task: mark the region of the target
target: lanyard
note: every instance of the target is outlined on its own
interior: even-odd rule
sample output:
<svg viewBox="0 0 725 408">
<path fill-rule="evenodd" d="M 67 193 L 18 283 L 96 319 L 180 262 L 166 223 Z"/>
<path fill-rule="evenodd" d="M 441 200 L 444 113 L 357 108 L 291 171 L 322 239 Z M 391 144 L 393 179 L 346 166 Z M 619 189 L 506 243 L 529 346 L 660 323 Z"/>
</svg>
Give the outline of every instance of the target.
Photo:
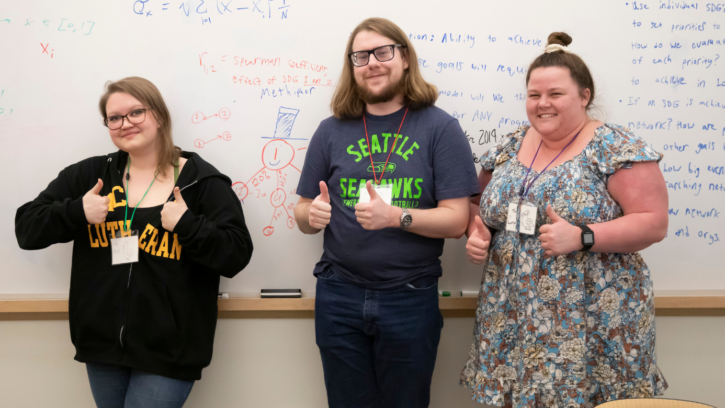
<svg viewBox="0 0 725 408">
<path fill-rule="evenodd" d="M 130 177 L 129 173 L 130 169 L 130 158 L 129 156 L 127 166 L 126 183 L 126 207 L 124 221 L 124 231 L 127 231 L 127 225 L 131 225 L 127 222 L 128 214 L 129 190 L 129 181 Z M 132 213 L 131 220 L 131 224 L 132 222 L 136 211 L 145 197 L 148 192 L 153 184 L 158 174 L 158 172 L 154 174 L 154 178 L 148 188 L 139 202 L 134 209 Z"/>
<path fill-rule="evenodd" d="M 375 184 L 378 185 L 382 182 L 383 176 L 389 162 L 390 156 L 395 148 L 397 141 L 399 135 L 406 116 L 408 111 L 408 107 L 406 107 L 406 111 L 399 127 L 399 129 L 394 138 L 395 138 L 393 145 L 389 153 L 382 171 L 379 181 L 376 176 L 375 167 L 374 163 L 373 163 L 371 147 L 366 124 L 365 113 L 363 113 L 363 117 L 365 129 L 366 139 L 370 155 L 371 165 L 373 171 L 374 179 Z"/>
<path fill-rule="evenodd" d="M 543 144 L 543 140 L 541 141 L 539 146 L 532 161 L 522 185 L 520 193 L 520 197 L 522 198 L 527 195 L 528 191 L 535 182 L 548 168 L 576 139 L 581 131 L 581 129 L 575 136 L 560 152 L 531 182 L 530 182 L 527 187 L 526 182 L 530 172 L 532 168 L 541 146 Z"/>
</svg>

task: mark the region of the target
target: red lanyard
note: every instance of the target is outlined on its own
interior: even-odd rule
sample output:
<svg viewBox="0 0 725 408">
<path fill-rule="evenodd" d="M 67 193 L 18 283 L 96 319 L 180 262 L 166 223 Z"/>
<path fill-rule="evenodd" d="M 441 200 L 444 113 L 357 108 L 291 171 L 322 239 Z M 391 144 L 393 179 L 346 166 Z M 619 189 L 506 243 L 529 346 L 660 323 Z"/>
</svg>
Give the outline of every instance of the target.
<svg viewBox="0 0 725 408">
<path fill-rule="evenodd" d="M 369 140 L 367 128 L 365 116 L 365 112 L 363 113 L 363 117 L 365 129 L 366 139 L 369 151 L 369 154 L 371 162 L 371 166 L 373 171 L 375 185 L 379 185 L 381 183 L 391 155 L 395 148 L 397 141 L 401 129 L 408 111 L 408 107 L 406 107 L 406 110 L 398 131 L 394 136 L 395 139 L 392 147 L 389 153 L 382 171 L 379 181 L 376 176 L 375 167 L 372 157 L 372 152 L 370 140 Z"/>
</svg>

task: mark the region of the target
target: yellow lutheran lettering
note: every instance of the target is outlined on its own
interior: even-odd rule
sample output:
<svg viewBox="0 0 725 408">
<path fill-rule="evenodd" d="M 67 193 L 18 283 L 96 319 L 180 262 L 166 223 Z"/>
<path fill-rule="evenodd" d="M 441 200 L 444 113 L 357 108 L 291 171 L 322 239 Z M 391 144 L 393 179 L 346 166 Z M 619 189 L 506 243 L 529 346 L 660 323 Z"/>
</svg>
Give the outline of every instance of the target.
<svg viewBox="0 0 725 408">
<path fill-rule="evenodd" d="M 172 252 L 170 256 L 172 258 L 176 257 L 177 260 L 180 260 L 181 250 L 182 248 L 178 241 L 178 237 L 176 233 L 174 233 L 173 236 L 174 239 L 173 242 Z"/>
<path fill-rule="evenodd" d="M 89 223 L 88 228 L 88 229 L 90 245 L 93 248 L 97 248 L 100 246 L 97 238 L 95 240 L 91 232 L 91 226 Z"/>
<path fill-rule="evenodd" d="M 105 233 L 106 227 L 106 223 L 104 222 L 100 224 L 95 224 L 96 233 L 97 233 L 100 244 L 103 248 L 108 246 L 108 238 L 107 238 Z"/>
<path fill-rule="evenodd" d="M 178 243 L 178 235 L 173 232 L 173 242 L 171 254 L 168 253 L 169 241 L 169 231 L 164 231 L 159 244 L 159 236 L 161 231 L 149 224 L 148 223 L 145 229 L 139 240 L 139 247 L 151 255 L 161 257 L 180 260 L 182 246 Z M 148 237 L 148 241 L 144 242 L 145 241 Z"/>
<path fill-rule="evenodd" d="M 164 258 L 169 258 L 168 249 L 168 232 L 165 232 L 158 250 L 156 253 L 157 256 L 162 256 L 162 253 Z"/>
<path fill-rule="evenodd" d="M 123 188 L 120 186 L 114 186 L 112 190 L 108 195 L 109 199 L 109 206 L 108 211 L 114 212 L 114 208 L 122 206 L 126 206 L 126 201 L 125 199 L 119 202 L 117 202 L 115 196 L 115 192 L 117 191 L 123 194 L 124 192 Z"/>
<path fill-rule="evenodd" d="M 151 255 L 155 256 L 180 260 L 181 252 L 182 248 L 178 240 L 178 235 L 173 233 L 173 242 L 171 246 L 171 254 L 169 254 L 170 237 L 168 231 L 163 231 L 163 237 L 159 236 L 161 231 L 149 224 L 148 223 L 145 229 L 139 238 L 139 248 L 143 250 Z M 130 237 L 132 233 L 130 229 L 130 221 L 126 221 L 127 231 L 123 230 L 123 221 L 110 222 L 98 224 L 88 225 L 89 243 L 92 248 L 108 247 L 108 237 L 105 232 L 110 230 L 110 236 L 114 238 L 118 230 L 121 237 Z M 95 228 L 95 234 L 92 233 Z"/>
<path fill-rule="evenodd" d="M 151 238 L 149 240 L 148 244 L 144 250 L 148 253 L 155 256 L 156 254 L 155 248 L 158 242 L 157 239 L 158 234 L 158 230 L 154 228 Z"/>
<path fill-rule="evenodd" d="M 142 234 L 139 239 L 139 248 L 145 250 L 146 242 L 145 244 L 144 240 L 149 232 L 153 232 L 155 229 L 151 224 L 147 224 L 146 228 Z"/>
</svg>

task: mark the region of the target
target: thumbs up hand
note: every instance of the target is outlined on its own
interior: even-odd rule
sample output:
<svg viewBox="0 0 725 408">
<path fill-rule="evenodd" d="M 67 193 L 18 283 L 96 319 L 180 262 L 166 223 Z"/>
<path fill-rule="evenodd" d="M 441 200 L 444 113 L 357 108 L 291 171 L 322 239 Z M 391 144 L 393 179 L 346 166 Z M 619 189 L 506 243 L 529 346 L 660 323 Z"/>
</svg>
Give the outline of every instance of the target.
<svg viewBox="0 0 725 408">
<path fill-rule="evenodd" d="M 180 192 L 179 187 L 175 187 L 173 192 L 174 192 L 175 201 L 166 202 L 161 212 L 161 218 L 162 226 L 165 230 L 173 232 L 174 229 L 180 219 L 188 209 L 188 208 Z"/>
<path fill-rule="evenodd" d="M 395 227 L 399 226 L 399 219 L 401 212 L 399 208 L 389 205 L 380 197 L 372 186 L 371 181 L 367 181 L 366 187 L 371 200 L 367 203 L 358 203 L 355 207 L 355 213 L 357 220 L 365 230 L 379 230 L 388 227 Z"/>
<path fill-rule="evenodd" d="M 110 198 L 106 196 L 107 197 L 100 196 L 100 192 L 103 186 L 103 181 L 99 177 L 97 184 L 89 191 L 84 195 L 82 200 L 84 211 L 87 221 L 91 224 L 99 224 L 106 221 L 105 220 L 107 216 Z"/>
<path fill-rule="evenodd" d="M 564 219 L 559 216 L 550 205 L 547 205 L 546 213 L 553 223 L 541 226 L 539 230 L 540 234 L 539 238 L 541 243 L 541 247 L 545 250 L 545 255 L 551 257 L 565 254 L 582 249 L 581 238 L 581 229 L 572 225 Z"/>
<path fill-rule="evenodd" d="M 490 230 L 485 226 L 479 216 L 474 216 L 474 222 L 468 226 L 468 239 L 466 245 L 467 256 L 470 262 L 477 265 L 483 264 L 487 259 L 491 236 Z"/>
<path fill-rule="evenodd" d="M 311 227 L 317 229 L 323 229 L 330 223 L 331 215 L 331 211 L 330 198 L 327 186 L 324 181 L 319 181 L 320 193 L 313 201 L 310 205 L 309 210 L 308 220 Z"/>
</svg>

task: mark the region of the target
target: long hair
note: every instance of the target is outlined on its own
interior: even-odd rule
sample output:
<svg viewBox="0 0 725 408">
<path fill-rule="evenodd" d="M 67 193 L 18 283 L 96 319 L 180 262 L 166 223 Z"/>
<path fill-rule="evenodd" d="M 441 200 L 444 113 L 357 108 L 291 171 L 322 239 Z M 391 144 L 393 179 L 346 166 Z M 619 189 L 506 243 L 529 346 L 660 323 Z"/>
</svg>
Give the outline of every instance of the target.
<svg viewBox="0 0 725 408">
<path fill-rule="evenodd" d="M 578 85 L 580 96 L 583 97 L 583 91 L 589 88 L 591 95 L 586 107 L 587 110 L 592 109 L 595 96 L 595 88 L 593 78 L 587 66 L 578 55 L 560 50 L 548 53 L 544 53 L 537 57 L 531 64 L 527 73 L 526 80 L 527 86 L 532 71 L 537 68 L 554 66 L 568 68 L 572 79 Z M 572 38 L 568 34 L 561 32 L 554 32 L 549 35 L 547 46 L 553 44 L 561 45 L 565 47 L 572 43 Z"/>
<path fill-rule="evenodd" d="M 422 78 L 415 49 L 403 31 L 391 21 L 383 18 L 368 18 L 359 24 L 350 35 L 347 44 L 344 57 L 344 65 L 342 73 L 331 102 L 331 109 L 335 117 L 343 119 L 360 118 L 363 114 L 364 104 L 354 77 L 354 67 L 348 56 L 352 51 L 353 42 L 357 34 L 363 31 L 372 31 L 390 39 L 395 43 L 406 46 L 399 51 L 408 59 L 409 68 L 405 70 L 401 79 L 404 102 L 412 110 L 416 110 L 433 105 L 437 99 L 438 93 L 436 87 L 428 83 Z"/>
<path fill-rule="evenodd" d="M 99 109 L 104 120 L 107 119 L 106 105 L 110 96 L 115 93 L 125 93 L 131 95 L 149 109 L 151 113 L 159 124 L 156 140 L 158 147 L 157 172 L 165 177 L 168 165 L 174 166 L 176 161 L 181 156 L 181 149 L 174 145 L 171 131 L 172 125 L 170 114 L 168 109 L 157 87 L 152 83 L 144 78 L 136 77 L 128 77 L 115 82 L 109 81 L 105 84 L 105 91 L 99 102 Z"/>
</svg>

